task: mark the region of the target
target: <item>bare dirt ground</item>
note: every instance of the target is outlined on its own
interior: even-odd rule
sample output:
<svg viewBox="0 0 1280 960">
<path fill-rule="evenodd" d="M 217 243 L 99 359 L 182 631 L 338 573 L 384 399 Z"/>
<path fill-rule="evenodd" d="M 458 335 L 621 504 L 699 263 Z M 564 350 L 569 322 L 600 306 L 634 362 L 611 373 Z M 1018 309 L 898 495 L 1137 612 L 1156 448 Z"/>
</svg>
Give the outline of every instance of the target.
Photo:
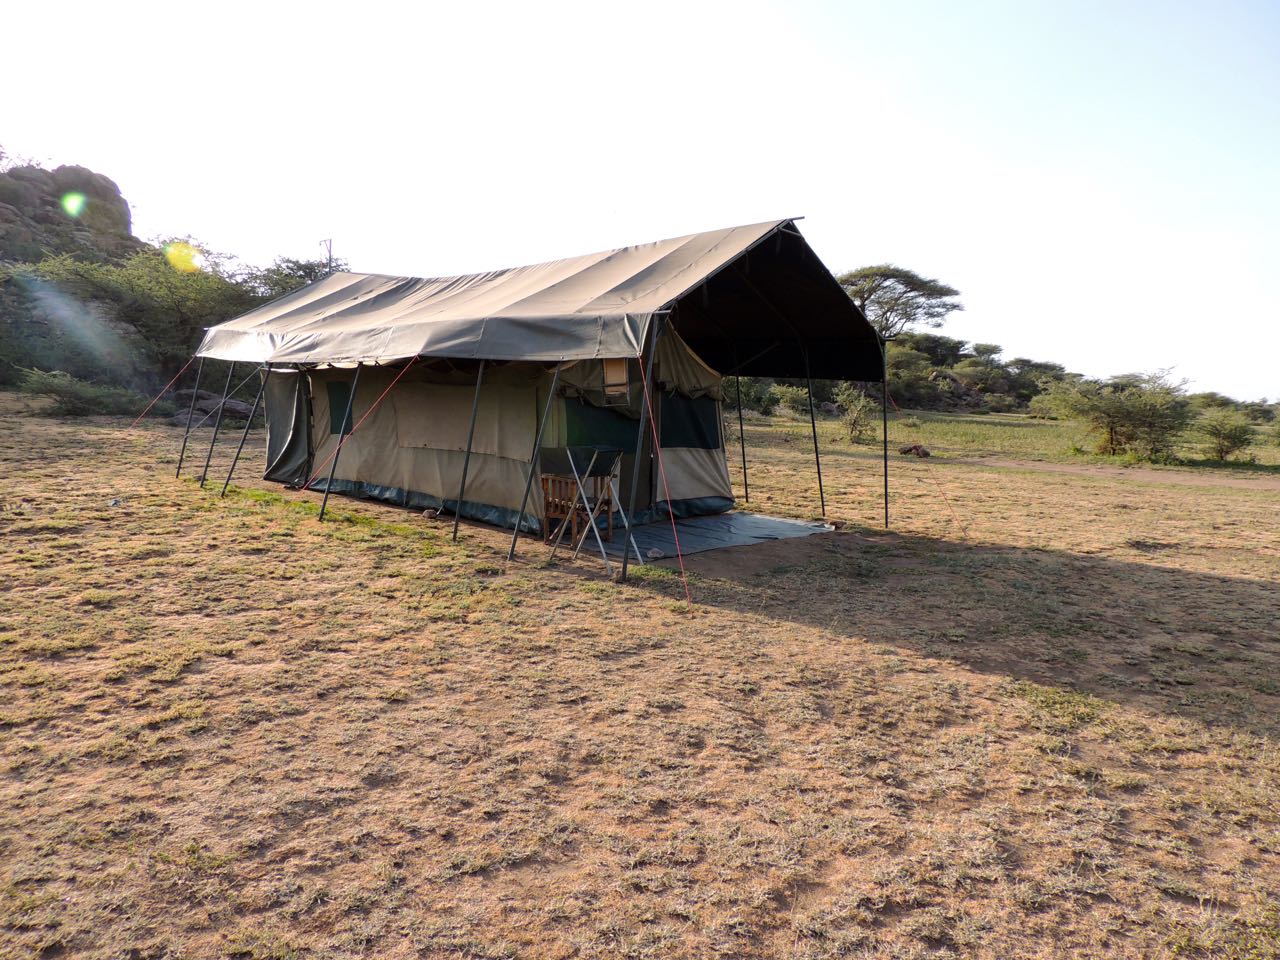
<svg viewBox="0 0 1280 960">
<path fill-rule="evenodd" d="M 839 533 L 691 560 L 693 606 L 671 571 L 655 566 L 621 586 L 592 564 L 546 566 L 544 547 L 529 541 L 509 566 L 502 532 L 471 525 L 455 547 L 444 524 L 381 505 L 338 500 L 332 523 L 315 521 L 316 495 L 284 493 L 244 472 L 226 499 L 172 475 L 178 433 L 164 426 L 36 419 L 0 411 L 0 950 L 7 957 L 1207 957 L 1280 957 L 1280 501 L 1272 490 L 1119 477 L 916 461 L 896 461 L 893 531 L 877 530 L 878 464 L 847 448 L 825 458 L 829 514 L 849 524 Z M 804 445 L 759 439 L 751 450 L 752 509 L 811 517 L 817 501 Z"/>
</svg>

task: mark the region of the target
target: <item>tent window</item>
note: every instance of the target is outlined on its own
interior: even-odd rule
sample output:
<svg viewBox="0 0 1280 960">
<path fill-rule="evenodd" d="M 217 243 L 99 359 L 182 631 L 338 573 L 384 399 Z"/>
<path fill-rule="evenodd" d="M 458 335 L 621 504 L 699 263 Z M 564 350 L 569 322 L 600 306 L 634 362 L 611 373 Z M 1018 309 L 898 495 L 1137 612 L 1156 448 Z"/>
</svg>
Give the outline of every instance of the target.
<svg viewBox="0 0 1280 960">
<path fill-rule="evenodd" d="M 331 380 L 326 383 L 328 400 L 330 429 L 331 434 L 346 434 L 351 432 L 352 426 L 352 416 L 348 414 L 345 425 L 341 423 L 344 415 L 347 411 L 351 390 L 351 383 L 347 381 L 335 381 Z"/>
<path fill-rule="evenodd" d="M 689 398 L 679 394 L 668 394 L 663 392 L 660 401 L 660 435 L 662 448 L 687 448 L 715 450 L 721 446 L 719 432 L 720 422 L 718 402 L 709 397 Z"/>
<path fill-rule="evenodd" d="M 630 381 L 629 377 L 630 367 L 629 361 L 624 358 L 609 358 L 603 360 L 604 397 L 606 405 L 624 405 L 629 402 L 630 392 Z"/>
<path fill-rule="evenodd" d="M 633 419 L 613 410 L 594 406 L 580 401 L 566 400 L 565 407 L 568 446 L 585 446 L 632 451 L 636 445 L 639 424 L 637 419 Z"/>
</svg>

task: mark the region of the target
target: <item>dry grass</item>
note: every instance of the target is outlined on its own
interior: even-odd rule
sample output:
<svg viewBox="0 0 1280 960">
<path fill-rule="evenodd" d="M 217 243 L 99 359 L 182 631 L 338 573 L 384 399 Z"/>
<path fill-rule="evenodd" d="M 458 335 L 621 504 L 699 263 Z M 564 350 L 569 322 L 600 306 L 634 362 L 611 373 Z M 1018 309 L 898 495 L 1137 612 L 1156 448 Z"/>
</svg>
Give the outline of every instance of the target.
<svg viewBox="0 0 1280 960">
<path fill-rule="evenodd" d="M 128 431 L 120 421 L 64 423 L 0 413 L 0 957 L 904 957 L 1209 956 L 1259 960 L 1280 955 L 1280 493 L 1275 488 L 1132 476 L 1053 473 L 941 460 L 899 462 L 893 533 L 876 530 L 878 466 L 866 451 L 836 446 L 825 460 L 830 513 L 851 523 L 839 534 L 695 559 L 692 610 L 669 571 L 650 567 L 631 585 L 611 584 L 591 564 L 547 568 L 535 543 L 507 566 L 501 532 L 470 526 L 455 548 L 444 525 L 384 506 L 340 501 L 332 523 L 315 521 L 315 499 L 246 481 L 225 500 L 171 476 L 176 433 L 158 426 Z M 807 516 L 816 502 L 800 428 L 754 426 L 751 506 Z"/>
</svg>

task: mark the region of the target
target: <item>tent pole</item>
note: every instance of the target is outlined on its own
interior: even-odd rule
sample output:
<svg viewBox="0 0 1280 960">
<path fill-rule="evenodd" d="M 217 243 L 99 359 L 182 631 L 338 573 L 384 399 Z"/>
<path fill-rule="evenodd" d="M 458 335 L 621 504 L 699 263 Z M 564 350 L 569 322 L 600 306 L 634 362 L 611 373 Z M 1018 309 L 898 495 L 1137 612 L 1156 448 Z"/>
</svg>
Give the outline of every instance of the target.
<svg viewBox="0 0 1280 960">
<path fill-rule="evenodd" d="M 197 375 L 188 412 L 187 420 L 175 478 L 180 476 L 190 433 L 196 401 L 198 396 L 198 390 L 201 378 L 204 357 L 200 356 L 197 370 Z"/>
<path fill-rule="evenodd" d="M 826 516 L 825 499 L 821 469 L 818 435 L 816 428 L 816 420 L 814 408 L 812 382 L 809 372 L 809 361 L 807 347 L 804 351 L 808 397 L 808 403 L 814 449 L 817 478 L 821 507 L 821 514 L 824 520 Z"/>
<path fill-rule="evenodd" d="M 219 406 L 214 428 L 204 467 L 200 477 L 199 484 L 202 489 L 205 485 L 207 475 L 211 462 L 212 455 L 223 417 L 226 401 L 230 392 L 232 378 L 236 362 L 232 362 L 229 367 L 223 395 Z"/>
<path fill-rule="evenodd" d="M 887 373 L 887 342 L 881 338 L 882 362 L 882 452 L 883 474 L 884 525 L 887 530 L 890 525 L 889 500 L 888 447 L 888 438 L 887 434 L 888 424 L 888 407 L 889 397 Z"/>
<path fill-rule="evenodd" d="M 749 489 L 745 443 L 745 434 L 744 421 L 740 383 L 740 375 L 736 375 L 735 380 L 737 399 L 741 456 L 743 473 L 744 501 L 749 504 Z"/>
<path fill-rule="evenodd" d="M 534 475 L 538 468 L 538 458 L 545 426 L 554 400 L 560 372 L 560 365 L 557 363 L 549 390 L 546 404 L 536 432 L 533 449 L 529 463 L 529 471 L 526 481 L 520 511 L 516 522 L 508 555 L 508 560 L 514 559 L 519 535 L 531 489 Z"/>
<path fill-rule="evenodd" d="M 452 534 L 453 543 L 457 541 L 462 506 L 464 497 L 478 411 L 478 407 L 485 366 L 485 361 L 482 357 L 478 370 L 466 450 L 456 505 Z"/>
<path fill-rule="evenodd" d="M 338 444 L 331 462 L 330 471 L 318 519 L 323 521 L 335 474 L 340 451 L 347 433 L 347 426 L 352 414 L 362 363 L 357 363 L 351 386 L 345 413 L 339 425 Z"/>
<path fill-rule="evenodd" d="M 263 397 L 267 380 L 270 375 L 270 368 L 265 363 L 263 367 L 265 373 L 256 396 L 235 454 L 219 497 L 224 497 L 231 481 L 234 470 L 242 453 L 253 418 Z"/>
<path fill-rule="evenodd" d="M 647 424 L 648 403 L 646 399 L 641 406 L 636 447 L 633 466 L 633 474 L 627 513 L 631 522 L 634 526 L 635 504 L 639 482 L 642 450 L 645 438 L 645 428 Z M 652 332 L 650 336 L 650 348 L 645 370 L 643 387 L 646 398 L 652 385 L 657 340 L 662 319 L 662 315 L 654 315 Z M 624 583 L 628 572 L 630 552 L 624 548 L 620 579 Z"/>
</svg>

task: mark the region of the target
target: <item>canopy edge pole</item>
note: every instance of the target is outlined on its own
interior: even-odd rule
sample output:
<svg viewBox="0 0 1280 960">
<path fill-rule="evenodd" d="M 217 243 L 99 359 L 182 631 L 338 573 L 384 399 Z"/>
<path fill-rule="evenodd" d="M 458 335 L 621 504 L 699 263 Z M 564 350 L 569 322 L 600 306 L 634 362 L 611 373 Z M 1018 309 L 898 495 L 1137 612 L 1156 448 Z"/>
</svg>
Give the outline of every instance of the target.
<svg viewBox="0 0 1280 960">
<path fill-rule="evenodd" d="M 534 475 L 538 468 L 538 459 L 544 430 L 555 395 L 560 373 L 560 364 L 556 365 L 549 391 L 547 401 L 535 436 L 534 445 L 529 464 L 529 471 L 524 490 L 520 511 L 516 522 L 508 555 L 508 560 L 514 560 L 519 535 L 532 485 Z"/>
<path fill-rule="evenodd" d="M 464 497 L 473 442 L 474 432 L 476 426 L 479 402 L 486 361 L 482 358 L 479 365 L 473 401 L 466 451 L 463 465 L 455 511 L 452 533 L 452 541 L 456 543 L 458 535 L 461 512 Z"/>
<path fill-rule="evenodd" d="M 202 372 L 204 357 L 200 355 L 197 370 L 197 375 L 193 390 L 179 458 L 175 478 L 180 476 L 181 471 L 189 438 Z"/>
<path fill-rule="evenodd" d="M 264 376 L 256 396 L 232 462 L 220 493 L 220 498 L 224 498 L 241 455 L 254 417 L 264 394 L 266 384 L 271 372 L 268 364 L 263 364 Z"/>
<path fill-rule="evenodd" d="M 647 396 L 652 384 L 657 340 L 660 329 L 661 319 L 655 315 L 653 327 L 650 337 L 650 352 L 647 360 L 642 390 L 645 391 L 641 408 L 633 466 L 633 473 L 627 512 L 634 526 L 635 502 L 639 483 L 641 459 L 647 422 L 648 407 Z M 624 548 L 620 577 L 620 582 L 626 582 L 629 565 L 630 552 Z"/>
<path fill-rule="evenodd" d="M 887 371 L 887 341 L 881 338 L 882 362 L 882 447 L 884 526 L 887 530 L 890 525 L 889 486 L 888 429 L 888 413 L 889 397 Z"/>
<path fill-rule="evenodd" d="M 807 346 L 804 351 L 809 413 L 811 424 L 817 478 L 820 500 L 822 518 L 826 518 L 825 499 L 821 469 L 818 434 L 817 432 L 813 396 L 812 380 L 809 374 L 809 360 Z"/>
<path fill-rule="evenodd" d="M 345 412 L 341 421 L 338 436 L 338 446 L 335 450 L 326 484 L 318 519 L 322 522 L 326 511 L 338 460 L 344 437 L 348 435 L 347 426 L 351 418 L 362 364 L 357 362 Z"/>
<path fill-rule="evenodd" d="M 202 489 L 204 488 L 214 449 L 225 410 L 225 404 L 231 389 L 231 382 L 235 367 L 235 362 L 231 362 L 229 367 L 223 395 L 219 406 L 214 428 L 204 467 L 200 477 L 199 484 Z"/>
<path fill-rule="evenodd" d="M 749 488 L 745 442 L 745 432 L 741 390 L 740 375 L 735 375 L 735 382 L 737 399 L 739 426 L 740 448 L 743 474 L 744 502 L 749 503 Z"/>
</svg>

